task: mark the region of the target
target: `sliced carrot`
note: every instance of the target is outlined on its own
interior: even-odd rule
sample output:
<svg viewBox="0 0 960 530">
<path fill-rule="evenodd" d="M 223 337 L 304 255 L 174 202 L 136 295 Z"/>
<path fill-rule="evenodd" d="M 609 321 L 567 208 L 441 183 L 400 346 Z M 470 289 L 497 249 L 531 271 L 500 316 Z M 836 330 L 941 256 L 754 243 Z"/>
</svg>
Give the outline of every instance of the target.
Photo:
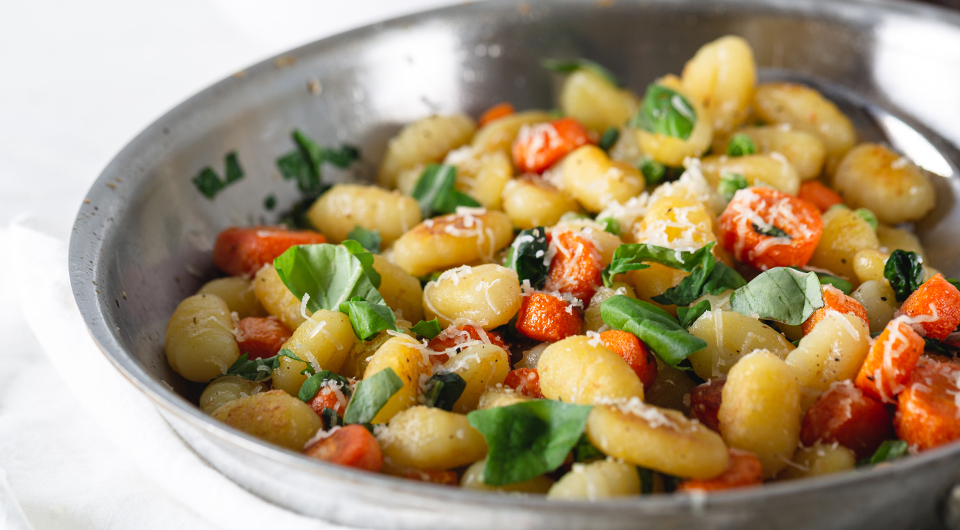
<svg viewBox="0 0 960 530">
<path fill-rule="evenodd" d="M 274 317 L 248 317 L 238 321 L 236 325 L 236 333 L 238 344 L 241 354 L 246 353 L 249 359 L 260 359 L 274 356 L 279 352 L 282 346 L 291 336 L 289 329 Z"/>
<path fill-rule="evenodd" d="M 720 235 L 724 247 L 733 253 L 736 258 L 762 270 L 784 266 L 805 266 L 813 254 L 823 232 L 823 223 L 819 210 L 812 204 L 772 188 L 760 187 L 750 187 L 737 192 L 720 217 Z M 774 236 L 781 232 L 787 235 Z"/>
<path fill-rule="evenodd" d="M 524 296 L 517 318 L 516 325 L 517 330 L 526 337 L 543 342 L 555 342 L 570 336 L 580 334 L 583 327 L 582 310 L 555 296 L 539 292 L 535 292 Z"/>
<path fill-rule="evenodd" d="M 908 317 L 922 328 L 926 336 L 938 340 L 943 340 L 955 330 L 960 322 L 960 291 L 944 278 L 940 273 L 925 282 L 904 301 L 898 313 Z"/>
<path fill-rule="evenodd" d="M 347 398 L 345 398 L 342 403 L 337 393 L 329 386 L 325 385 L 320 388 L 312 399 L 308 403 L 318 415 L 322 417 L 322 413 L 325 408 L 331 409 L 341 416 L 345 413 Z M 341 390 L 340 395 L 343 395 Z"/>
<path fill-rule="evenodd" d="M 514 142 L 512 148 L 514 163 L 521 172 L 541 173 L 575 149 L 590 142 L 587 130 L 577 121 L 572 118 L 565 118 L 551 122 L 523 127 Z"/>
<path fill-rule="evenodd" d="M 807 320 L 802 323 L 801 328 L 804 335 L 810 333 L 816 324 L 826 317 L 828 312 L 833 311 L 843 314 L 852 314 L 860 318 L 868 328 L 869 326 L 869 318 L 865 309 L 861 303 L 855 299 L 846 295 L 838 289 L 830 285 L 822 285 L 821 289 L 823 297 L 824 306 L 816 310 Z"/>
<path fill-rule="evenodd" d="M 817 207 L 821 212 L 825 212 L 833 206 L 839 204 L 843 203 L 841 196 L 837 193 L 822 183 L 816 180 L 802 182 L 797 197 Z"/>
<path fill-rule="evenodd" d="M 545 290 L 571 294 L 580 300 L 586 308 L 598 288 L 602 283 L 602 272 L 601 257 L 594 243 L 578 232 L 566 230 L 548 234 L 551 246 L 556 248 L 556 253 L 551 261 Z"/>
<path fill-rule="evenodd" d="M 426 470 L 410 469 L 402 472 L 401 476 L 407 479 L 443 485 L 459 486 L 459 479 L 457 473 L 452 470 Z"/>
<path fill-rule="evenodd" d="M 811 446 L 818 442 L 831 443 L 836 442 L 854 451 L 858 458 L 866 458 L 873 454 L 883 441 L 890 438 L 892 434 L 891 420 L 885 407 L 878 401 L 866 395 L 848 381 L 833 385 L 816 400 L 806 413 L 801 427 L 801 440 L 805 446 Z"/>
<path fill-rule="evenodd" d="M 897 411 L 894 418 L 894 425 L 897 437 L 919 450 L 930 449 L 960 439 L 960 409 L 958 405 L 960 366 L 950 363 L 942 363 L 934 361 L 921 361 L 912 373 L 905 390 L 898 395 Z"/>
<path fill-rule="evenodd" d="M 632 333 L 618 330 L 608 330 L 600 334 L 600 338 L 606 347 L 621 356 L 639 377 L 646 390 L 653 385 L 658 373 L 656 361 L 651 351 Z"/>
<path fill-rule="evenodd" d="M 865 360 L 855 380 L 855 385 L 869 396 L 882 401 L 891 403 L 895 401 L 895 396 L 903 390 L 925 347 L 924 339 L 906 323 L 905 318 L 896 318 L 890 321 L 871 347 Z"/>
<path fill-rule="evenodd" d="M 701 491 L 714 491 L 760 485 L 763 481 L 763 473 L 762 466 L 758 458 L 751 453 L 733 448 L 728 448 L 730 464 L 726 471 L 714 478 L 702 480 L 688 479 L 681 481 L 677 486 L 676 491 L 680 492 Z"/>
<path fill-rule="evenodd" d="M 213 258 L 215 266 L 232 276 L 250 276 L 266 264 L 270 263 L 292 246 L 325 243 L 327 239 L 321 234 L 308 230 L 292 231 L 282 227 L 270 227 L 259 226 L 246 228 L 230 227 L 219 234 L 214 247 Z"/>
<path fill-rule="evenodd" d="M 538 399 L 543 397 L 539 384 L 539 375 L 536 369 L 524 368 L 517 368 L 508 373 L 504 381 L 504 386 L 511 388 L 521 394 Z"/>
<path fill-rule="evenodd" d="M 727 378 L 717 378 L 711 380 L 692 389 L 690 395 L 690 411 L 692 416 L 705 426 L 717 432 L 720 431 L 718 415 L 722 397 L 722 390 Z"/>
<path fill-rule="evenodd" d="M 481 127 L 496 119 L 513 114 L 515 111 L 514 106 L 507 102 L 502 102 L 487 109 L 480 117 L 478 121 L 478 126 Z"/>
<path fill-rule="evenodd" d="M 485 342 L 484 337 L 491 343 L 502 348 L 507 349 L 499 333 L 492 331 L 486 331 L 481 328 L 470 325 L 462 325 L 457 327 L 451 326 L 429 341 L 428 347 L 435 352 L 444 352 L 448 350 L 452 353 L 459 353 L 463 344 L 479 341 Z M 449 353 L 441 353 L 430 356 L 431 364 L 436 365 L 445 363 L 449 358 Z"/>
<path fill-rule="evenodd" d="M 381 470 L 383 463 L 382 451 L 375 437 L 364 427 L 358 424 L 354 424 L 339 428 L 329 436 L 311 445 L 304 450 L 304 455 L 320 460 L 340 465 L 376 472 Z"/>
</svg>

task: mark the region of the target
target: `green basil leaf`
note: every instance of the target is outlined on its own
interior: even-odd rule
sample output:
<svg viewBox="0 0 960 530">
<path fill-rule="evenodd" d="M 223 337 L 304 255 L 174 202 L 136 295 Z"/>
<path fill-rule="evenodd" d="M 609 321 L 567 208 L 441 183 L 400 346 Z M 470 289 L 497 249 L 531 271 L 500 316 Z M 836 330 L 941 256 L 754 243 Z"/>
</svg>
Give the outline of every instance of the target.
<svg viewBox="0 0 960 530">
<path fill-rule="evenodd" d="M 839 277 L 826 273 L 816 272 L 821 285 L 828 284 L 843 292 L 844 294 L 849 295 L 853 289 L 851 282 Z M 808 272 L 798 267 L 792 266 L 790 268 L 803 272 Z"/>
<path fill-rule="evenodd" d="M 373 254 L 380 254 L 381 249 L 382 237 L 378 230 L 369 230 L 358 225 L 347 235 L 347 239 L 355 241 L 360 244 L 362 248 Z"/>
<path fill-rule="evenodd" d="M 333 409 L 325 407 L 321 412 L 320 416 L 322 420 L 324 430 L 329 430 L 335 426 L 340 426 L 344 425 L 342 417 Z"/>
<path fill-rule="evenodd" d="M 884 462 L 888 462 L 908 455 L 908 443 L 902 440 L 885 440 L 878 448 L 875 452 L 865 463 L 867 465 L 873 465 Z"/>
<path fill-rule="evenodd" d="M 793 238 L 786 232 L 780 228 L 774 225 L 765 226 L 761 226 L 755 223 L 751 223 L 753 230 L 757 233 L 764 236 L 791 239 Z"/>
<path fill-rule="evenodd" d="M 359 297 L 354 297 L 349 301 L 339 304 L 339 311 L 348 315 L 355 334 L 360 340 L 366 341 L 385 330 L 397 331 L 396 317 L 392 309 L 383 303 L 374 304 Z"/>
<path fill-rule="evenodd" d="M 620 136 L 620 130 L 616 127 L 608 127 L 601 136 L 597 146 L 607 152 L 616 144 Z"/>
<path fill-rule="evenodd" d="M 229 152 L 225 158 L 225 186 L 242 179 L 244 175 L 244 171 L 240 165 L 236 152 Z"/>
<path fill-rule="evenodd" d="M 728 201 L 732 200 L 733 197 L 737 191 L 747 188 L 749 185 L 745 177 L 739 173 L 722 173 L 718 187 L 718 193 L 724 197 Z"/>
<path fill-rule="evenodd" d="M 418 335 L 428 339 L 432 339 L 441 333 L 442 329 L 437 318 L 435 318 L 429 321 L 421 321 L 412 327 L 411 330 Z"/>
<path fill-rule="evenodd" d="M 869 224 L 874 231 L 876 231 L 878 227 L 878 220 L 875 214 L 870 210 L 866 208 L 859 208 L 853 211 L 857 215 Z"/>
<path fill-rule="evenodd" d="M 306 363 L 307 367 L 306 371 L 313 373 L 313 369 L 311 365 L 305 361 L 299 358 L 289 349 L 282 349 L 278 354 L 268 358 L 254 359 L 249 359 L 247 353 L 242 354 L 227 370 L 224 375 L 237 376 L 253 381 L 261 381 L 272 377 L 272 371 L 278 367 L 280 357 L 288 357 Z"/>
<path fill-rule="evenodd" d="M 615 86 L 619 86 L 619 82 L 615 76 L 606 68 L 596 62 L 582 58 L 570 60 L 558 60 L 546 58 L 541 61 L 541 65 L 545 68 L 555 72 L 568 74 L 582 69 L 591 71 L 599 75 L 611 84 Z"/>
<path fill-rule="evenodd" d="M 365 273 L 375 288 L 379 288 L 382 280 L 381 276 L 375 269 L 373 265 L 375 261 L 371 252 L 370 252 L 358 242 L 350 239 L 342 241 L 341 245 L 357 258 L 361 265 Z"/>
<path fill-rule="evenodd" d="M 243 169 L 241 167 L 236 152 L 231 152 L 224 156 L 225 170 L 225 178 L 223 181 L 216 172 L 209 166 L 203 168 L 192 180 L 196 188 L 207 198 L 211 200 L 221 191 L 229 185 L 242 179 L 244 175 Z"/>
<path fill-rule="evenodd" d="M 616 219 L 608 217 L 602 217 L 604 218 L 599 218 L 595 221 L 602 226 L 605 231 L 614 235 L 619 236 L 621 235 L 621 228 L 619 223 Z"/>
<path fill-rule="evenodd" d="M 747 284 L 736 271 L 724 264 L 717 262 L 711 253 L 706 253 L 697 267 L 677 285 L 669 289 L 660 295 L 655 296 L 651 299 L 657 303 L 683 306 L 688 305 L 705 294 L 719 294 L 725 291 L 739 288 Z"/>
<path fill-rule="evenodd" d="M 583 433 L 591 407 L 548 400 L 536 400 L 507 406 L 474 411 L 467 414 L 469 423 L 483 435 L 489 448 L 483 475 L 483 482 L 494 487 L 522 482 L 556 469 L 562 464 Z"/>
<path fill-rule="evenodd" d="M 886 262 L 884 269 L 884 276 L 889 282 L 895 293 L 898 302 L 903 302 L 923 283 L 924 273 L 921 256 L 914 252 L 896 249 L 890 255 Z"/>
<path fill-rule="evenodd" d="M 455 373 L 451 373 L 435 374 L 428 380 L 425 386 L 425 405 L 450 411 L 465 389 L 466 383 L 462 377 Z"/>
<path fill-rule="evenodd" d="M 733 310 L 748 316 L 755 316 L 765 320 L 773 320 L 791 325 L 801 325 L 815 310 L 824 306 L 820 282 L 816 274 L 812 272 L 804 273 L 788 267 L 777 267 L 761 273 L 746 285 L 736 290 L 731 296 L 730 303 Z"/>
<path fill-rule="evenodd" d="M 274 265 L 282 281 L 298 299 L 303 299 L 304 295 L 309 295 L 306 307 L 315 312 L 321 309 L 338 311 L 341 304 L 358 296 L 373 304 L 384 304 L 383 299 L 358 256 L 353 254 L 346 246 L 327 244 L 293 246 L 275 259 Z"/>
<path fill-rule="evenodd" d="M 657 162 L 648 156 L 645 156 L 640 160 L 638 169 L 639 169 L 645 180 L 647 187 L 651 187 L 656 185 L 663 180 L 667 172 L 667 167 L 661 163 Z"/>
<path fill-rule="evenodd" d="M 707 343 L 686 331 L 669 313 L 649 303 L 633 299 L 623 295 L 616 295 L 601 303 L 601 316 L 605 324 L 613 329 L 626 331 L 635 335 L 648 346 L 662 360 L 674 368 L 683 360 L 693 353 L 706 347 Z"/>
<path fill-rule="evenodd" d="M 315 202 L 317 197 L 312 195 L 304 194 L 301 199 L 293 204 L 290 208 L 279 215 L 278 222 L 290 228 L 316 230 L 308 216 L 309 210 Z"/>
<path fill-rule="evenodd" d="M 549 263 L 545 258 L 549 246 L 546 236 L 545 227 L 537 227 L 530 229 L 524 230 L 519 233 L 511 245 L 511 250 L 505 265 L 517 272 L 521 285 L 524 280 L 528 280 L 534 289 L 540 289 L 545 285 L 549 270 Z"/>
<path fill-rule="evenodd" d="M 678 138 L 685 140 L 689 138 L 697 120 L 696 112 L 687 99 L 677 92 L 664 86 L 652 83 L 648 88 L 642 104 L 636 115 L 631 120 L 630 125 L 648 132 Z"/>
<path fill-rule="evenodd" d="M 369 423 L 392 396 L 402 388 L 404 383 L 400 377 L 395 373 L 393 369 L 388 367 L 360 381 L 357 386 L 344 414 L 343 420 L 345 424 L 364 423 Z"/>
<path fill-rule="evenodd" d="M 709 300 L 704 300 L 691 307 L 678 307 L 677 310 L 679 323 L 682 328 L 687 329 L 704 313 L 712 308 Z"/>
<path fill-rule="evenodd" d="M 457 206 L 480 207 L 479 203 L 467 195 L 455 189 L 456 175 L 456 167 L 448 164 L 429 164 L 421 175 L 411 195 L 418 201 L 424 219 L 441 214 L 455 213 Z"/>
<path fill-rule="evenodd" d="M 298 396 L 301 401 L 310 402 L 327 381 L 333 381 L 337 383 L 341 391 L 345 396 L 349 397 L 352 392 L 350 388 L 349 381 L 345 378 L 335 373 L 328 370 L 323 370 L 312 375 L 305 380 L 299 391 Z"/>
<path fill-rule="evenodd" d="M 729 141 L 727 147 L 726 152 L 728 156 L 735 157 L 750 155 L 757 152 L 757 148 L 755 144 L 748 135 L 741 133 L 737 133 L 732 136 Z"/>
<path fill-rule="evenodd" d="M 575 446 L 572 448 L 572 454 L 574 462 L 582 462 L 595 460 L 605 458 L 606 456 L 590 442 L 587 436 L 583 433 Z"/>
</svg>

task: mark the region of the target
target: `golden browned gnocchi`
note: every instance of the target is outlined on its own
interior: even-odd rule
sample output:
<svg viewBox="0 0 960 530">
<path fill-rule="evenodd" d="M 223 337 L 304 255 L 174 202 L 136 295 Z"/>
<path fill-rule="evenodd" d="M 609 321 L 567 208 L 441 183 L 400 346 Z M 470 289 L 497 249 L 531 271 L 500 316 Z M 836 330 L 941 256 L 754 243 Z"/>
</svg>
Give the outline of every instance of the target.
<svg viewBox="0 0 960 530">
<path fill-rule="evenodd" d="M 389 246 L 399 237 L 421 221 L 421 211 L 416 201 L 395 191 L 388 191 L 378 186 L 365 186 L 349 184 L 338 184 L 322 195 L 313 205 L 307 214 L 312 224 L 318 227 L 333 242 L 338 243 L 348 238 L 349 233 L 358 227 L 378 231 L 385 246 Z"/>
<path fill-rule="evenodd" d="M 226 372 L 228 368 L 240 355 L 230 311 L 225 301 L 216 295 L 198 294 L 183 300 L 174 312 L 167 324 L 164 346 L 168 362 L 175 371 L 187 379 L 198 382 L 206 382 Z"/>
<path fill-rule="evenodd" d="M 389 143 L 377 176 L 378 184 L 388 189 L 395 187 L 398 176 L 402 171 L 421 165 L 442 160 L 446 153 L 469 142 L 476 129 L 474 121 L 463 113 L 442 116 L 433 116 L 419 120 L 405 127 Z"/>
<path fill-rule="evenodd" d="M 428 283 L 423 294 L 423 304 L 428 318 L 438 318 L 442 327 L 457 322 L 467 321 L 476 323 L 485 329 L 492 329 L 507 323 L 519 311 L 521 289 L 517 273 L 511 269 L 495 264 L 487 264 L 474 267 L 462 266 L 442 275 L 436 280 Z"/>
<path fill-rule="evenodd" d="M 495 211 L 478 210 L 455 214 L 427 220 L 411 229 L 398 239 L 393 247 L 393 261 L 411 275 L 420 276 L 436 270 L 441 270 L 482 260 L 491 262 L 495 253 L 509 244 L 512 237 L 512 226 L 507 216 L 501 212 Z"/>
<path fill-rule="evenodd" d="M 932 210 L 935 204 L 934 188 L 923 170 L 902 156 L 881 145 L 865 143 L 857 146 L 845 155 L 837 168 L 834 180 L 837 190 L 848 204 L 854 208 L 862 207 L 870 209 L 881 222 L 892 225 L 920 219 Z"/>
</svg>

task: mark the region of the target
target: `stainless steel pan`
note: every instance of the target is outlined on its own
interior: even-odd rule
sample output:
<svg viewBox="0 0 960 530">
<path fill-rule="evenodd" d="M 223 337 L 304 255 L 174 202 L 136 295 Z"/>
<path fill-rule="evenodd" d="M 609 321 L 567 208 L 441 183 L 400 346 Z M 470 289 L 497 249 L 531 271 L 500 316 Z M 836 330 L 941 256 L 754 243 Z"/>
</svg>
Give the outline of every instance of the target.
<svg viewBox="0 0 960 530">
<path fill-rule="evenodd" d="M 292 510 L 341 523 L 387 528 L 840 528 L 914 528 L 956 518 L 960 511 L 948 498 L 960 475 L 960 444 L 940 449 L 881 468 L 708 496 L 656 496 L 598 503 L 551 503 L 539 498 L 477 493 L 358 472 L 303 458 L 212 421 L 193 405 L 200 388 L 181 379 L 167 365 L 161 348 L 166 321 L 178 302 L 215 274 L 209 255 L 217 232 L 226 226 L 271 220 L 261 203 L 268 194 L 276 194 L 281 209 L 297 199 L 291 183 L 280 180 L 273 159 L 292 148 L 288 133 L 297 126 L 326 145 L 347 141 L 362 146 L 364 161 L 354 173 L 327 173 L 337 180 L 369 179 L 389 137 L 405 122 L 436 112 L 464 111 L 475 115 L 496 102 L 510 101 L 518 107 L 552 108 L 558 80 L 539 66 L 541 57 L 589 57 L 607 65 L 638 93 L 658 75 L 677 71 L 701 44 L 725 34 L 740 34 L 752 43 L 765 78 L 797 77 L 815 83 L 851 113 L 864 138 L 887 140 L 936 174 L 940 207 L 919 229 L 935 266 L 954 276 L 960 273 L 960 210 L 956 206 L 960 136 L 960 15 L 912 4 L 795 0 L 712 2 L 649 0 L 584 2 L 564 1 L 468 3 L 376 24 L 313 43 L 238 73 L 189 99 L 143 131 L 105 169 L 81 206 L 70 248 L 71 276 L 76 300 L 95 340 L 118 369 L 148 395 L 187 443 L 222 472 L 251 491 Z M 224 153 L 236 149 L 248 176 L 210 202 L 195 190 L 189 179 L 205 165 L 220 167 Z"/>
</svg>

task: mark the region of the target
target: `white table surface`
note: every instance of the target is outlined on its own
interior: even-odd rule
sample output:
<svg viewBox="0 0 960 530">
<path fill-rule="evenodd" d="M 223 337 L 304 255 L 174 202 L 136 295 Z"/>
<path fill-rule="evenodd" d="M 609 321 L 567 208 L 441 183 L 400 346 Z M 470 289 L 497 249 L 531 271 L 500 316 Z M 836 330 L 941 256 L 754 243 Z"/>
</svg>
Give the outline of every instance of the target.
<svg viewBox="0 0 960 530">
<path fill-rule="evenodd" d="M 250 64 L 321 37 L 379 20 L 453 2 L 446 0 L 272 0 L 170 0 L 162 2 L 36 0 L 0 2 L 0 338 L 0 528 L 69 529 L 78 528 L 218 528 L 217 519 L 170 498 L 105 436 L 90 411 L 83 409 L 26 322 L 17 293 L 24 285 L 43 284 L 48 278 L 17 265 L 36 258 L 29 245 L 17 245 L 13 225 L 31 227 L 65 242 L 83 195 L 104 166 L 125 143 L 156 118 L 192 94 Z M 57 333 L 55 323 L 39 333 Z"/>
</svg>

